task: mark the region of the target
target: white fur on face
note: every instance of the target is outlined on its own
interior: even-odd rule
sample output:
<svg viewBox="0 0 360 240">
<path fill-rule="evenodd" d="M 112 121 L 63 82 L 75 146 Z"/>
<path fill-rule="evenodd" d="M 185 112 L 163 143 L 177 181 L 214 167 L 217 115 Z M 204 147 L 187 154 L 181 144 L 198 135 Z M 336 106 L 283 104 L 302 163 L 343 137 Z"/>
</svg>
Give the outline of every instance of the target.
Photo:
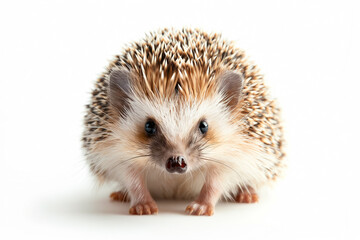
<svg viewBox="0 0 360 240">
<path fill-rule="evenodd" d="M 230 118 L 229 113 L 224 108 L 223 104 L 221 104 L 220 99 L 207 99 L 200 102 L 193 101 L 193 103 L 185 102 L 180 103 L 176 100 L 172 101 L 167 99 L 167 101 L 143 99 L 137 98 L 131 102 L 131 108 L 123 124 L 128 128 L 133 128 L 139 124 L 145 125 L 146 120 L 149 118 L 155 119 L 159 124 L 159 126 L 168 139 L 185 139 L 199 122 L 203 118 L 207 120 L 210 125 L 211 122 L 224 121 Z"/>
<path fill-rule="evenodd" d="M 183 103 L 179 106 L 176 101 L 155 101 L 144 98 L 134 97 L 130 103 L 131 108 L 124 119 L 120 120 L 113 130 L 112 143 L 97 156 L 97 164 L 108 173 L 108 177 L 121 183 L 125 183 L 129 180 L 128 175 L 128 168 L 136 166 L 139 174 L 144 174 L 146 178 L 148 187 L 154 197 L 179 198 L 192 198 L 197 195 L 205 181 L 206 175 L 215 174 L 219 180 L 219 184 L 223 191 L 223 196 L 228 197 L 240 187 L 246 190 L 247 186 L 256 188 L 267 180 L 266 175 L 266 169 L 270 168 L 274 162 L 272 155 L 264 153 L 258 142 L 254 142 L 242 134 L 239 124 L 230 123 L 231 116 L 220 95 L 213 98 L 191 103 Z M 180 175 L 167 173 L 165 169 L 153 164 L 148 146 L 143 146 L 136 138 L 138 126 L 144 126 L 149 117 L 156 120 L 164 135 L 176 145 L 178 141 L 186 141 L 187 137 L 196 129 L 200 120 L 204 119 L 208 122 L 209 130 L 214 132 L 215 142 L 209 143 L 201 153 L 201 157 L 192 161 L 188 168 L 187 173 Z"/>
</svg>

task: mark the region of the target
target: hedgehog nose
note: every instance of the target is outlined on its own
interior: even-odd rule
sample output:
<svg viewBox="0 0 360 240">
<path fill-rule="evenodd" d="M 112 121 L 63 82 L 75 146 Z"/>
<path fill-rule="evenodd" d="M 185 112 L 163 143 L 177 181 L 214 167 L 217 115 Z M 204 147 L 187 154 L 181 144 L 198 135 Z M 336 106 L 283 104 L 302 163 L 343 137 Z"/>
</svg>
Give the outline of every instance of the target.
<svg viewBox="0 0 360 240">
<path fill-rule="evenodd" d="M 166 168 L 168 172 L 172 173 L 176 172 L 179 173 L 183 173 L 187 170 L 187 166 L 185 158 L 182 156 L 173 156 L 168 159 L 166 163 Z"/>
</svg>

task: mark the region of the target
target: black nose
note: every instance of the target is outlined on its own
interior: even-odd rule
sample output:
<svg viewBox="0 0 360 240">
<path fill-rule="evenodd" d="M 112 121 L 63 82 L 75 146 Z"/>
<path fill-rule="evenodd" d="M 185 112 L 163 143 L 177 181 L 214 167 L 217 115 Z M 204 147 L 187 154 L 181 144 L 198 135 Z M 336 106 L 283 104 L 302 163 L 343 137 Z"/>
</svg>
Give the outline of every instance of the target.
<svg viewBox="0 0 360 240">
<path fill-rule="evenodd" d="M 187 167 L 187 165 L 184 157 L 180 156 L 174 156 L 169 158 L 166 163 L 166 168 L 168 172 L 172 173 L 176 172 L 179 173 L 183 173 L 186 171 Z"/>
</svg>

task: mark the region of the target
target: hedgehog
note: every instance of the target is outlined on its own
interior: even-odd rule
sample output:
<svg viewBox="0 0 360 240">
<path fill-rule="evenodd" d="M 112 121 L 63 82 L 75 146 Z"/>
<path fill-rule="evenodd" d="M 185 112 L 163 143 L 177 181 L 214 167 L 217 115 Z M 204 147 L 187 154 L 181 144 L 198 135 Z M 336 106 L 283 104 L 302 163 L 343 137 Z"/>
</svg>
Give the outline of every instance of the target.
<svg viewBox="0 0 360 240">
<path fill-rule="evenodd" d="M 184 29 L 179 30 L 163 29 L 149 34 L 141 40 L 130 44 L 112 61 L 95 84 L 90 103 L 86 107 L 84 122 L 85 127 L 82 139 L 86 160 L 92 173 L 101 182 L 114 182 L 119 187 L 109 196 L 114 200 L 130 202 L 129 214 L 139 215 L 158 214 L 158 208 L 154 199 L 188 199 L 190 203 L 184 211 L 191 215 L 213 215 L 216 203 L 220 200 L 248 203 L 258 202 L 258 189 L 274 180 L 281 174 L 284 167 L 283 134 L 280 117 L 280 111 L 274 99 L 270 97 L 262 75 L 257 66 L 250 62 L 243 51 L 217 33 L 207 33 L 198 29 Z"/>
</svg>

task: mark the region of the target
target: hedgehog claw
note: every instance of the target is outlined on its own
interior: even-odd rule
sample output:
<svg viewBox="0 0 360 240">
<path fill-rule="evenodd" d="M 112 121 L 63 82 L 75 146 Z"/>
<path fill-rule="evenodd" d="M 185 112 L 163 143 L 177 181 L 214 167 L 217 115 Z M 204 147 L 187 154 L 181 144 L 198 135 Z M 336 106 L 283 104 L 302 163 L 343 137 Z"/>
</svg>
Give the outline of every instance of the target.
<svg viewBox="0 0 360 240">
<path fill-rule="evenodd" d="M 234 200 L 235 202 L 240 203 L 254 203 L 258 202 L 258 196 L 254 189 L 249 187 L 247 191 L 245 191 L 241 189 L 240 188 L 236 196 L 235 194 Z"/>
<path fill-rule="evenodd" d="M 140 203 L 136 204 L 129 209 L 129 213 L 132 215 L 146 215 L 157 214 L 158 212 L 158 208 L 155 202 L 149 202 L 147 203 Z"/>
<path fill-rule="evenodd" d="M 185 211 L 187 213 L 190 215 L 207 216 L 212 216 L 214 213 L 214 206 L 210 204 L 206 203 L 199 203 L 195 201 L 188 205 Z"/>
</svg>

